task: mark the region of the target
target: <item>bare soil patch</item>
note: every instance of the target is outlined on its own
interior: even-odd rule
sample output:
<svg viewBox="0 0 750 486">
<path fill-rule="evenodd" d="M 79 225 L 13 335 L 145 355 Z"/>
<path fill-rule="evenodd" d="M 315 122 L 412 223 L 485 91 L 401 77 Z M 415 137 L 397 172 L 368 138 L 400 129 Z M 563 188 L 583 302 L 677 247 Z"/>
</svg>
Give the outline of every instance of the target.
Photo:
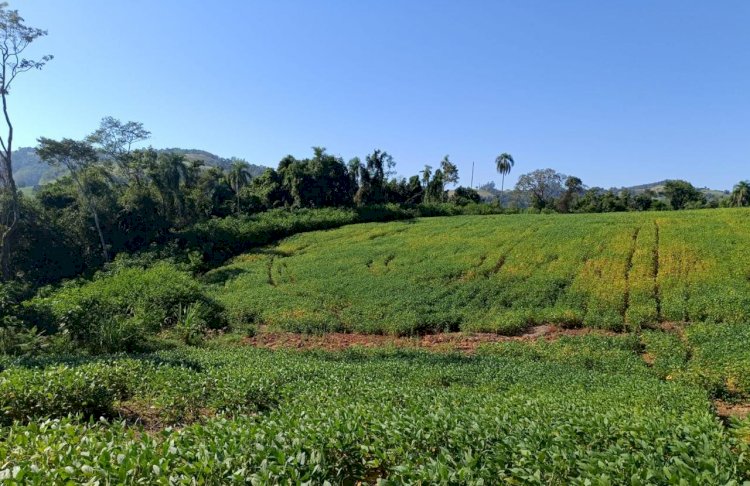
<svg viewBox="0 0 750 486">
<path fill-rule="evenodd" d="M 750 416 L 750 402 L 745 402 L 733 403 L 720 400 L 715 400 L 714 405 L 717 411 L 717 415 L 723 419 L 734 417 L 740 419 L 744 419 Z"/>
<path fill-rule="evenodd" d="M 573 329 L 565 329 L 552 325 L 540 325 L 529 328 L 525 333 L 515 336 L 506 336 L 493 333 L 477 333 L 451 332 L 409 337 L 404 337 L 350 333 L 331 333 L 320 335 L 308 335 L 262 329 L 255 336 L 246 338 L 243 343 L 252 346 L 271 349 L 312 349 L 334 351 L 357 347 L 373 348 L 384 347 L 419 348 L 440 351 L 458 351 L 470 353 L 475 351 L 480 344 L 498 342 L 521 341 L 531 341 L 541 339 L 553 340 L 563 336 L 573 336 L 591 334 L 601 334 L 606 332 L 587 328 Z"/>
</svg>

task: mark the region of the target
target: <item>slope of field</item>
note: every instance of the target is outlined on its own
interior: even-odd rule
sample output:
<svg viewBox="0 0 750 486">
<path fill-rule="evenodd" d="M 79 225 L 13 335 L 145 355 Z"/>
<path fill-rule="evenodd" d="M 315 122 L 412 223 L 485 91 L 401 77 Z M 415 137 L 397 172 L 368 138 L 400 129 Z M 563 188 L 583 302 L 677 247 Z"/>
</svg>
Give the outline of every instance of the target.
<svg viewBox="0 0 750 486">
<path fill-rule="evenodd" d="M 714 415 L 702 388 L 660 380 L 639 357 L 637 336 L 590 336 L 532 343 L 499 343 L 474 356 L 396 351 L 332 353 L 297 353 L 246 348 L 214 350 L 188 349 L 138 357 L 10 366 L 0 376 L 0 480 L 4 484 L 550 484 L 738 484 L 749 475 L 748 448 L 736 429 L 726 428 Z"/>
<path fill-rule="evenodd" d="M 250 321 L 289 331 L 317 332 L 334 331 L 405 334 L 453 330 L 519 333 L 533 324 L 552 323 L 564 326 L 584 326 L 614 330 L 635 329 L 662 322 L 750 323 L 750 210 L 713 210 L 688 212 L 554 215 L 469 216 L 377 224 L 354 225 L 330 231 L 302 234 L 286 239 L 276 246 L 245 254 L 205 276 L 235 321 Z"/>
</svg>

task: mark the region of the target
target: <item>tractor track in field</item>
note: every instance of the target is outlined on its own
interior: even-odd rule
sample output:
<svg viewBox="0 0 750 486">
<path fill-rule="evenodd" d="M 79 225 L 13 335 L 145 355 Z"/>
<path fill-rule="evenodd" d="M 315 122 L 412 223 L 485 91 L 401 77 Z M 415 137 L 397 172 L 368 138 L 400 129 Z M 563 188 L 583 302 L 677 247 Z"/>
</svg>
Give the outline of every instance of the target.
<svg viewBox="0 0 750 486">
<path fill-rule="evenodd" d="M 273 287 L 276 287 L 277 285 L 273 277 L 273 270 L 274 256 L 271 256 L 268 262 L 267 267 L 267 283 Z"/>
<path fill-rule="evenodd" d="M 658 280 L 659 275 L 660 255 L 660 230 L 658 222 L 655 219 L 654 223 L 655 231 L 655 240 L 653 252 L 653 279 L 654 285 L 653 292 L 656 305 L 656 320 L 661 322 L 661 292 Z"/>
<path fill-rule="evenodd" d="M 633 260 L 637 247 L 638 236 L 641 228 L 637 226 L 632 235 L 632 243 L 627 257 L 624 278 L 625 284 L 624 299 L 623 310 L 622 314 L 624 319 L 626 317 L 630 304 L 630 276 L 633 265 Z"/>
</svg>

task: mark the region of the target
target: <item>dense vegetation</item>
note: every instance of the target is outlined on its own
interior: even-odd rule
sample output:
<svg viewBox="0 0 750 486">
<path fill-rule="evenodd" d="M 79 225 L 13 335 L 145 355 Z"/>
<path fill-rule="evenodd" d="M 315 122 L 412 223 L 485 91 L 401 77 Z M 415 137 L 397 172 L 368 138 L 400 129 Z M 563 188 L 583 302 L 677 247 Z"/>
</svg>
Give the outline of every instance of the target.
<svg viewBox="0 0 750 486">
<path fill-rule="evenodd" d="M 388 483 L 457 484 L 505 481 L 533 484 L 724 484 L 750 478 L 742 429 L 726 429 L 713 415 L 705 392 L 696 386 L 659 379 L 638 356 L 638 338 L 589 336 L 546 343 L 493 345 L 474 357 L 397 351 L 308 354 L 255 350 L 250 348 L 171 351 L 141 357 L 80 361 L 21 362 L 0 373 L 0 405 L 16 423 L 2 429 L 0 473 L 6 484 L 34 482 L 167 483 L 316 483 L 353 484 L 359 481 L 373 484 L 380 478 Z"/>
</svg>

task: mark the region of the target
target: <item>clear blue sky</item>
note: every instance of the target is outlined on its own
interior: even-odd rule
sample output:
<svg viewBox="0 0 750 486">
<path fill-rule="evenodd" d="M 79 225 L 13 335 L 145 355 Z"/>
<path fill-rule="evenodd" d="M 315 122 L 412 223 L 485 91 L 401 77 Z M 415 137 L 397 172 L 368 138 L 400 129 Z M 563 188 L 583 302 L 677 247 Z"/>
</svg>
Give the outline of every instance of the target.
<svg viewBox="0 0 750 486">
<path fill-rule="evenodd" d="M 32 26 L 48 29 L 49 36 L 35 43 L 33 53 L 56 55 L 47 68 L 20 78 L 11 99 L 20 146 L 33 145 L 37 136 L 80 137 L 94 130 L 104 115 L 143 122 L 153 134 L 150 144 L 203 149 L 273 167 L 286 154 L 304 157 L 318 144 L 347 159 L 382 147 L 394 156 L 399 174 L 412 175 L 425 164 L 437 165 L 445 153 L 459 166 L 462 184 L 468 184 L 472 160 L 476 162 L 475 183 L 500 179 L 494 171 L 494 156 L 507 150 L 518 162 L 506 185 L 523 172 L 548 167 L 581 177 L 586 184 L 607 187 L 643 183 L 668 178 L 684 178 L 698 185 L 724 189 L 750 176 L 750 1 L 634 0 L 411 1 L 403 0 L 310 1 L 66 0 L 11 0 Z"/>
</svg>

